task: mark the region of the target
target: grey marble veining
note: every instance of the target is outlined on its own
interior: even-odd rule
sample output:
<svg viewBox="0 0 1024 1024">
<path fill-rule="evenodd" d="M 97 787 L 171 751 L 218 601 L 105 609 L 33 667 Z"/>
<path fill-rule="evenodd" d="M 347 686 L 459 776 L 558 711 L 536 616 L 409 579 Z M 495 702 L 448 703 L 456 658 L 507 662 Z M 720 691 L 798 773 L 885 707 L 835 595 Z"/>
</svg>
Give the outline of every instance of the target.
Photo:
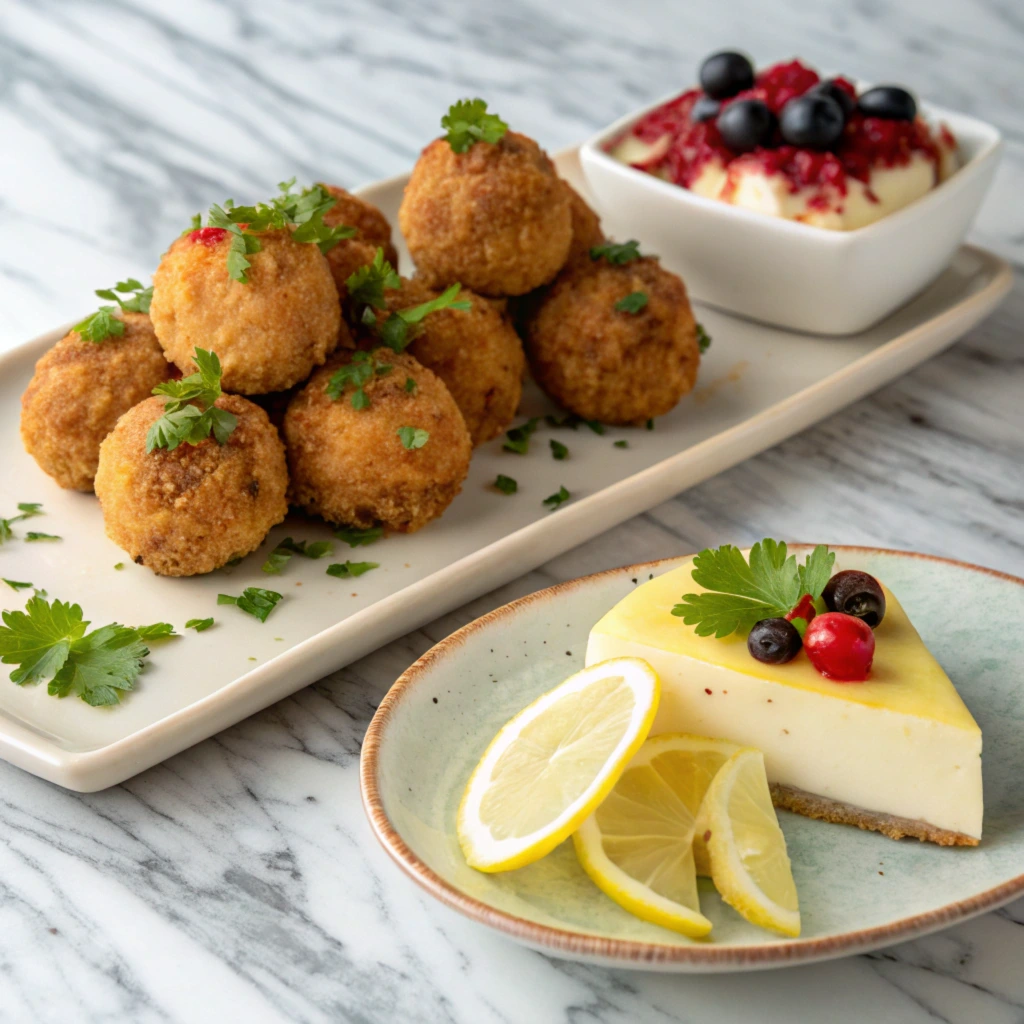
<svg viewBox="0 0 1024 1024">
<path fill-rule="evenodd" d="M 1023 287 L 998 313 L 950 351 L 821 425 L 549 563 L 120 787 L 91 796 L 75 796 L 0 763 L 0 1021 L 451 1021 L 459 1024 L 716 1021 L 944 1021 L 980 1024 L 1024 1021 L 1024 903 L 880 953 L 811 967 L 726 977 L 673 977 L 589 968 L 530 953 L 446 911 L 403 879 L 374 844 L 359 805 L 357 766 L 361 737 L 386 688 L 411 661 L 452 630 L 506 600 L 581 573 L 724 541 L 774 535 L 919 549 L 1024 573 Z M 93 307 L 92 289 L 153 265 L 167 239 L 213 197 L 254 198 L 291 174 L 352 184 L 405 170 L 454 96 L 482 93 L 510 120 L 554 150 L 689 78 L 699 57 L 715 46 L 739 44 L 764 61 L 796 53 L 867 79 L 902 81 L 933 101 L 995 121 L 1007 138 L 1005 160 L 972 238 L 1018 262 L 1024 259 L 1024 115 L 1021 108 L 1024 18 L 1011 0 L 804 2 L 798 0 L 598 3 L 284 0 L 5 0 L 0 15 L 0 349 Z"/>
</svg>

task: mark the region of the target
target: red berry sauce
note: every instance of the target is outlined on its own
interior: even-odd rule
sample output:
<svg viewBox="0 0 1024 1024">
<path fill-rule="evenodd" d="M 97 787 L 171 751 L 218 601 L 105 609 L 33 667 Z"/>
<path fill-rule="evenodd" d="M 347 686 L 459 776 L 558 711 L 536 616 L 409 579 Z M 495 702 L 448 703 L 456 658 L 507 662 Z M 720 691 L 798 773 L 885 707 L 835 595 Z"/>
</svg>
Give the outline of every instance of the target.
<svg viewBox="0 0 1024 1024">
<path fill-rule="evenodd" d="M 709 161 L 718 160 L 731 169 L 755 168 L 766 174 L 782 174 L 793 193 L 810 188 L 818 191 L 807 200 L 811 208 L 827 209 L 847 193 L 849 177 L 868 183 L 873 168 L 905 166 L 916 153 L 922 153 L 932 162 L 938 182 L 940 150 L 929 128 L 920 117 L 910 122 L 867 117 L 854 110 L 834 151 L 824 152 L 785 145 L 777 134 L 772 146 L 738 156 L 724 144 L 713 119 L 695 123 L 689 118 L 693 105 L 702 95 L 701 89 L 691 89 L 646 115 L 627 133 L 649 144 L 669 134 L 670 146 L 661 160 L 642 169 L 687 188 L 692 187 Z M 722 102 L 722 108 L 739 99 L 761 99 L 777 116 L 787 101 L 803 94 L 820 81 L 817 73 L 796 59 L 769 67 L 757 75 L 754 87 Z M 944 147 L 955 148 L 955 139 L 944 125 L 938 131 Z M 834 78 L 834 82 L 856 100 L 856 88 L 848 79 Z M 726 199 L 738 176 L 731 173 L 722 195 Z M 621 141 L 622 136 L 609 144 L 612 149 Z"/>
<path fill-rule="evenodd" d="M 225 238 L 228 233 L 226 229 L 217 227 L 205 227 L 191 231 L 189 235 L 190 240 L 194 243 L 199 243 L 209 247 L 214 247 Z"/>
</svg>

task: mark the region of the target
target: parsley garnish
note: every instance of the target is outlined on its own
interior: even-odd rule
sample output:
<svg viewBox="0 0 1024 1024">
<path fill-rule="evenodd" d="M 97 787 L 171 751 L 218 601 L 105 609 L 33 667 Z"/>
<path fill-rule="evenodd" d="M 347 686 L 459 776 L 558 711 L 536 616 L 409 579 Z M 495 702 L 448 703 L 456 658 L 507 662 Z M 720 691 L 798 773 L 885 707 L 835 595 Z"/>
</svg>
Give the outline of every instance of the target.
<svg viewBox="0 0 1024 1024">
<path fill-rule="evenodd" d="M 173 635 L 173 627 L 165 623 L 135 629 L 114 623 L 86 633 L 89 622 L 84 621 L 81 606 L 56 600 L 51 604 L 39 595 L 28 598 L 25 611 L 6 611 L 2 616 L 4 624 L 0 629 L 0 662 L 19 666 L 9 676 L 18 685 L 36 684 L 48 679 L 48 694 L 59 697 L 75 694 L 92 706 L 117 705 L 123 691 L 131 690 L 149 651 L 142 641 Z"/>
<path fill-rule="evenodd" d="M 539 424 L 539 418 L 533 417 L 525 423 L 506 431 L 506 440 L 503 445 L 503 449 L 521 455 L 528 453 L 531 435 L 536 431 Z"/>
<path fill-rule="evenodd" d="M 542 504 L 549 506 L 549 510 L 554 510 L 570 499 L 571 495 L 563 484 L 558 491 L 543 500 Z"/>
<path fill-rule="evenodd" d="M 634 239 L 623 243 L 606 242 L 593 247 L 589 251 L 590 258 L 594 261 L 604 258 L 609 264 L 617 266 L 624 265 L 641 258 L 639 250 L 639 242 Z"/>
<path fill-rule="evenodd" d="M 553 458 L 560 461 L 566 459 L 569 454 L 569 449 L 563 443 L 551 438 L 549 442 Z"/>
<path fill-rule="evenodd" d="M 379 310 L 386 309 L 385 291 L 401 288 L 401 277 L 386 259 L 383 248 L 377 247 L 373 262 L 360 267 L 346 279 L 346 288 L 350 297 L 358 303 Z"/>
<path fill-rule="evenodd" d="M 724 637 L 736 631 L 748 631 L 760 619 L 786 616 L 805 593 L 818 599 L 830 577 L 836 555 L 824 545 L 818 545 L 802 565 L 797 565 L 795 556 L 788 555 L 786 543 L 765 539 L 751 547 L 748 563 L 738 548 L 728 544 L 715 549 L 704 549 L 694 560 L 693 581 L 705 589 L 705 593 L 683 595 L 682 603 L 673 607 L 672 614 L 683 618 L 684 623 L 695 626 L 696 635 Z"/>
<path fill-rule="evenodd" d="M 338 401 L 349 386 L 354 388 L 350 401 L 354 409 L 361 410 L 368 408 L 371 402 L 365 390 L 365 385 L 376 376 L 385 376 L 393 370 L 392 364 L 379 362 L 377 352 L 356 351 L 353 355 L 350 363 L 340 367 L 329 378 L 325 391 L 332 400 Z"/>
<path fill-rule="evenodd" d="M 644 292 L 639 291 L 631 293 L 618 301 L 614 304 L 614 310 L 631 314 L 637 314 L 643 310 L 648 305 L 648 295 Z"/>
<path fill-rule="evenodd" d="M 654 420 L 655 419 L 651 418 L 646 421 L 645 425 L 645 429 L 649 431 L 654 431 Z"/>
<path fill-rule="evenodd" d="M 146 446 L 147 454 L 157 448 L 165 448 L 171 452 L 183 443 L 194 445 L 209 437 L 211 432 L 219 444 L 224 444 L 237 425 L 237 418 L 229 412 L 213 405 L 221 395 L 221 366 L 216 353 L 196 347 L 194 359 L 199 371 L 179 380 L 166 381 L 153 388 L 153 394 L 169 396 L 171 400 L 165 403 L 163 415 L 152 425 L 147 435 Z"/>
<path fill-rule="evenodd" d="M 94 343 L 100 343 L 112 336 L 122 336 L 125 330 L 125 323 L 116 316 L 116 307 L 107 304 L 73 327 L 83 340 Z"/>
<path fill-rule="evenodd" d="M 318 541 L 314 542 L 296 541 L 289 537 L 285 537 L 271 552 L 262 567 L 262 571 L 269 574 L 280 574 L 295 553 L 311 559 L 319 559 L 331 553 L 333 545 L 328 541 Z"/>
<path fill-rule="evenodd" d="M 405 391 L 411 394 L 416 392 L 417 388 L 416 380 L 408 376 L 405 382 Z"/>
<path fill-rule="evenodd" d="M 382 344 L 397 353 L 404 351 L 416 336 L 419 324 L 429 314 L 446 309 L 465 311 L 472 309 L 471 303 L 467 300 L 456 300 L 462 286 L 456 282 L 438 296 L 414 307 L 393 312 L 381 319 L 370 305 L 365 306 L 361 319 L 363 324 L 375 330 Z"/>
<path fill-rule="evenodd" d="M 358 577 L 374 569 L 379 567 L 379 563 L 371 562 L 352 562 L 347 560 L 345 563 L 334 563 L 328 566 L 326 573 L 331 576 L 341 578 L 353 578 Z"/>
<path fill-rule="evenodd" d="M 59 536 L 42 532 L 31 531 L 25 534 L 25 542 L 52 541 L 58 541 L 63 539 Z"/>
<path fill-rule="evenodd" d="M 125 566 L 125 562 L 119 562 L 114 564 L 113 568 L 118 571 L 123 570 Z"/>
<path fill-rule="evenodd" d="M 700 354 L 705 353 L 711 345 L 712 340 L 701 323 L 696 323 L 696 335 Z"/>
<path fill-rule="evenodd" d="M 187 621 L 184 627 L 194 629 L 197 633 L 204 631 L 214 625 L 214 617 L 206 618 L 194 618 Z"/>
<path fill-rule="evenodd" d="M 18 509 L 20 514 L 6 519 L 0 518 L 0 544 L 15 537 L 11 528 L 14 523 L 39 515 L 43 515 L 41 503 L 18 503 Z"/>
<path fill-rule="evenodd" d="M 504 136 L 509 126 L 496 114 L 487 113 L 487 103 L 479 98 L 469 100 L 461 100 L 453 104 L 441 120 L 441 126 L 446 132 L 445 138 L 454 152 L 463 154 L 477 141 L 496 143 Z"/>
<path fill-rule="evenodd" d="M 367 546 L 379 540 L 383 534 L 383 527 L 377 526 L 369 528 L 345 527 L 335 531 L 335 536 L 353 548 L 360 546 Z"/>
<path fill-rule="evenodd" d="M 276 592 L 257 587 L 247 587 L 240 596 L 235 596 L 224 594 L 218 594 L 217 605 L 236 605 L 238 608 L 264 622 L 284 595 Z"/>
<path fill-rule="evenodd" d="M 494 486 L 501 492 L 506 495 L 510 495 L 516 493 L 518 489 L 517 481 L 513 478 L 502 474 L 498 474 L 495 481 Z"/>
<path fill-rule="evenodd" d="M 621 439 L 614 442 L 613 441 L 614 447 L 624 449 L 629 447 L 628 440 Z"/>
<path fill-rule="evenodd" d="M 152 297 L 152 286 L 144 288 L 140 282 L 130 277 L 125 281 L 119 282 L 110 289 L 100 289 L 94 292 L 99 297 L 116 303 L 122 311 L 148 314 Z M 117 308 L 112 305 L 105 305 L 73 328 L 84 340 L 95 343 L 100 343 L 112 336 L 122 336 L 125 330 L 125 322 L 116 316 Z"/>
<path fill-rule="evenodd" d="M 3 582 L 7 584 L 12 589 L 16 591 L 31 588 L 34 586 L 31 582 L 22 582 L 13 580 L 6 578 L 2 578 Z"/>
<path fill-rule="evenodd" d="M 429 439 L 429 432 L 423 429 L 409 426 L 404 426 L 399 428 L 396 432 L 403 446 L 407 450 L 415 450 L 423 447 Z"/>
</svg>

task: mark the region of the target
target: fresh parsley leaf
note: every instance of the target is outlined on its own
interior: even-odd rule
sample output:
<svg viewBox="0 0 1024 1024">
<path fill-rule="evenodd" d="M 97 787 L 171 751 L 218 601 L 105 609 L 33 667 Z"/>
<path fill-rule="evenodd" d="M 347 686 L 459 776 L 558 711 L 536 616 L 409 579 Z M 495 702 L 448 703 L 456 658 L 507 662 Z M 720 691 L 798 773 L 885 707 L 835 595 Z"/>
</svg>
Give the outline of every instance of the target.
<svg viewBox="0 0 1024 1024">
<path fill-rule="evenodd" d="M 136 631 L 141 639 L 149 640 L 162 639 L 176 635 L 173 625 L 169 623 L 162 622 L 147 626 L 137 627 Z"/>
<path fill-rule="evenodd" d="M 358 231 L 355 227 L 344 225 L 328 226 L 323 219 L 324 215 L 336 205 L 337 200 L 322 185 L 318 184 L 305 188 L 296 196 L 291 190 L 295 183 L 295 178 L 279 184 L 283 193 L 272 201 L 273 205 L 280 210 L 295 228 L 292 234 L 296 241 L 316 244 L 322 253 L 326 254 L 343 240 L 353 237 Z"/>
<path fill-rule="evenodd" d="M 456 282 L 439 295 L 432 299 L 413 307 L 394 312 L 384 319 L 375 318 L 374 322 L 381 342 L 396 353 L 402 352 L 416 336 L 416 328 L 427 315 L 446 309 L 466 311 L 472 308 L 470 301 L 456 299 L 462 287 Z"/>
<path fill-rule="evenodd" d="M 291 559 L 292 557 L 292 552 L 279 546 L 271 551 L 262 566 L 262 572 L 269 574 L 280 574 Z"/>
<path fill-rule="evenodd" d="M 453 104 L 441 120 L 441 126 L 446 132 L 445 138 L 454 152 L 463 154 L 476 142 L 497 143 L 507 132 L 508 126 L 498 115 L 487 112 L 487 103 L 479 98 L 468 100 L 461 100 Z"/>
<path fill-rule="evenodd" d="M 49 680 L 47 692 L 59 698 L 74 694 L 90 705 L 101 706 L 119 703 L 123 692 L 132 689 L 149 651 L 142 640 L 169 635 L 174 629 L 167 624 L 133 628 L 115 623 L 86 633 L 89 623 L 83 619 L 81 606 L 55 600 L 52 604 L 39 595 L 28 598 L 25 611 L 4 612 L 0 636 L 0 662 L 19 666 L 9 676 L 19 686 Z"/>
<path fill-rule="evenodd" d="M 7 584 L 12 589 L 16 591 L 32 588 L 34 585 L 30 582 L 22 582 L 13 580 L 6 578 L 2 578 L 3 582 Z"/>
<path fill-rule="evenodd" d="M 25 534 L 25 542 L 54 541 L 58 541 L 63 539 L 59 536 L 41 532 L 31 531 Z"/>
<path fill-rule="evenodd" d="M 178 380 L 166 381 L 153 388 L 153 394 L 168 396 L 163 415 L 154 422 L 147 434 L 146 452 L 162 447 L 171 452 L 183 443 L 195 445 L 213 435 L 218 444 L 224 444 L 237 425 L 237 418 L 230 412 L 216 407 L 214 403 L 221 397 L 221 364 L 215 352 L 196 347 L 194 357 L 198 372 Z"/>
<path fill-rule="evenodd" d="M 625 449 L 629 447 L 628 440 L 621 439 L 613 442 L 615 448 Z"/>
<path fill-rule="evenodd" d="M 125 323 L 116 315 L 117 307 L 110 305 L 106 305 L 77 324 L 72 329 L 79 334 L 83 340 L 94 343 L 101 343 L 110 337 L 123 335 L 125 330 Z"/>
<path fill-rule="evenodd" d="M 549 442 L 553 458 L 560 461 L 566 459 L 569 454 L 569 449 L 563 443 L 551 438 Z"/>
<path fill-rule="evenodd" d="M 101 298 L 116 302 L 123 311 L 149 314 L 153 290 L 152 286 L 143 287 L 141 283 L 132 277 L 114 285 L 112 289 L 104 289 L 96 290 L 95 294 Z M 121 298 L 122 294 L 129 297 Z"/>
<path fill-rule="evenodd" d="M 325 388 L 326 393 L 334 401 L 338 401 L 349 387 L 354 388 L 350 401 L 354 409 L 361 410 L 370 407 L 371 401 L 363 388 L 376 376 L 385 376 L 393 370 L 392 364 L 380 363 L 377 352 L 356 351 L 353 355 L 350 362 L 340 367 L 331 375 Z"/>
<path fill-rule="evenodd" d="M 821 545 L 807 558 L 804 566 L 797 567 L 795 556 L 789 555 L 786 543 L 765 539 L 751 548 L 748 562 L 737 547 L 729 545 L 703 550 L 694 560 L 693 581 L 705 589 L 705 593 L 684 595 L 681 603 L 672 608 L 672 614 L 682 617 L 686 625 L 694 625 L 697 635 L 723 637 L 737 631 L 747 631 L 760 619 L 785 616 L 792 610 L 804 592 L 819 596 L 830 575 L 835 556 Z M 804 590 L 805 582 L 818 591 Z"/>
<path fill-rule="evenodd" d="M 639 242 L 634 239 L 623 243 L 606 242 L 591 248 L 589 254 L 593 262 L 603 258 L 611 265 L 621 266 L 642 258 L 639 249 Z"/>
<path fill-rule="evenodd" d="M 528 453 L 531 435 L 537 430 L 540 418 L 532 417 L 525 423 L 506 431 L 506 440 L 503 445 L 503 449 L 514 453 L 523 455 Z"/>
<path fill-rule="evenodd" d="M 185 628 L 189 628 L 194 629 L 197 633 L 204 631 L 214 625 L 214 617 L 206 618 L 195 618 L 188 620 L 185 624 Z"/>
<path fill-rule="evenodd" d="M 696 323 L 696 333 L 699 350 L 701 354 L 705 353 L 711 345 L 712 340 L 701 323 Z"/>
<path fill-rule="evenodd" d="M 352 562 L 347 560 L 345 563 L 334 563 L 328 566 L 326 574 L 334 577 L 343 578 L 353 578 L 358 577 L 374 569 L 379 567 L 379 563 L 371 562 Z"/>
<path fill-rule="evenodd" d="M 123 570 L 125 566 L 125 562 L 119 562 L 114 564 L 113 568 L 118 571 Z"/>
<path fill-rule="evenodd" d="M 367 546 L 379 540 L 383 535 L 383 527 L 377 526 L 368 528 L 344 527 L 335 531 L 335 536 L 353 548 L 361 546 Z"/>
<path fill-rule="evenodd" d="M 346 288 L 350 297 L 357 303 L 379 310 L 385 310 L 387 306 L 385 298 L 385 291 L 401 288 L 401 277 L 386 259 L 383 248 L 378 247 L 371 263 L 360 267 L 346 279 Z"/>
<path fill-rule="evenodd" d="M 305 541 L 296 541 L 289 537 L 285 537 L 269 555 L 262 568 L 265 573 L 280 574 L 291 558 L 295 554 L 301 555 L 311 559 L 319 559 L 332 552 L 332 544 L 328 541 L 309 542 Z"/>
<path fill-rule="evenodd" d="M 637 291 L 629 294 L 615 303 L 613 308 L 617 311 L 633 314 L 638 314 L 648 305 L 648 296 L 645 292 Z"/>
<path fill-rule="evenodd" d="M 513 478 L 502 474 L 498 474 L 495 481 L 494 486 L 505 495 L 510 495 L 516 493 L 518 489 L 517 481 Z"/>
<path fill-rule="evenodd" d="M 404 426 L 399 428 L 396 432 L 403 446 L 407 450 L 415 450 L 423 447 L 429 439 L 429 432 L 423 429 L 409 426 Z"/>
<path fill-rule="evenodd" d="M 576 431 L 583 420 L 575 414 L 568 414 L 560 418 L 550 414 L 545 416 L 545 421 L 550 427 L 557 428 L 566 428 Z"/>
<path fill-rule="evenodd" d="M 602 437 L 606 432 L 605 426 L 598 420 L 582 420 L 583 423 L 594 433 Z"/>
<path fill-rule="evenodd" d="M 570 499 L 571 495 L 563 484 L 558 491 L 543 500 L 542 504 L 549 506 L 549 510 L 555 510 Z"/>
<path fill-rule="evenodd" d="M 41 503 L 18 503 L 19 514 L 5 519 L 0 518 L 0 544 L 15 537 L 11 526 L 15 523 L 43 514 Z"/>
<path fill-rule="evenodd" d="M 264 622 L 282 599 L 283 594 L 257 587 L 247 587 L 240 596 L 235 596 L 224 594 L 219 594 L 217 600 L 218 605 L 236 605 L 238 608 Z"/>
<path fill-rule="evenodd" d="M 654 431 L 654 420 L 655 419 L 651 418 L 646 421 L 645 425 L 645 429 L 649 431 Z"/>
<path fill-rule="evenodd" d="M 417 382 L 412 377 L 407 377 L 405 383 L 405 391 L 411 394 L 416 392 L 417 388 Z"/>
</svg>

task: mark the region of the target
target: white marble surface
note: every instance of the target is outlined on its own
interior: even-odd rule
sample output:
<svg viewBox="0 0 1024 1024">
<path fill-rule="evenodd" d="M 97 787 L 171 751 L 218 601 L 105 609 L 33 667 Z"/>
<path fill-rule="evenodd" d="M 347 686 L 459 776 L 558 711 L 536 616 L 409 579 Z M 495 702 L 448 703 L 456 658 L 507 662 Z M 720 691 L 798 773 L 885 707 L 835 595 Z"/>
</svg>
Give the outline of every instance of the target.
<svg viewBox="0 0 1024 1024">
<path fill-rule="evenodd" d="M 1024 574 L 1024 354 L 1021 343 L 1024 290 L 1019 285 L 1007 306 L 948 353 L 822 425 L 597 539 L 113 791 L 78 797 L 0 764 L 0 1021 L 316 1021 L 489 1022 L 880 1021 L 991 1024 L 1024 1020 L 1024 903 L 883 953 L 814 967 L 728 977 L 673 977 L 603 970 L 562 963 L 518 948 L 433 904 L 403 879 L 377 849 L 359 808 L 357 766 L 361 735 L 386 688 L 413 659 L 454 628 L 507 599 L 577 574 L 725 540 L 748 541 L 766 534 L 911 548 L 946 554 Z M 756 0 L 484 2 L 332 0 L 3 0 L 0 14 L 0 348 L 15 344 L 93 306 L 91 289 L 148 268 L 188 215 L 224 195 L 253 198 L 292 173 L 355 184 L 405 169 L 453 97 L 480 93 L 517 126 L 557 149 L 688 77 L 700 56 L 714 47 L 739 44 L 764 61 L 797 53 L 868 79 L 897 79 L 936 101 L 995 121 L 1007 135 L 1007 156 L 972 238 L 1018 262 L 1024 259 L 1023 17 L 1014 0 L 920 0 L 900 3 L 780 0 L 769 8 Z"/>
</svg>

